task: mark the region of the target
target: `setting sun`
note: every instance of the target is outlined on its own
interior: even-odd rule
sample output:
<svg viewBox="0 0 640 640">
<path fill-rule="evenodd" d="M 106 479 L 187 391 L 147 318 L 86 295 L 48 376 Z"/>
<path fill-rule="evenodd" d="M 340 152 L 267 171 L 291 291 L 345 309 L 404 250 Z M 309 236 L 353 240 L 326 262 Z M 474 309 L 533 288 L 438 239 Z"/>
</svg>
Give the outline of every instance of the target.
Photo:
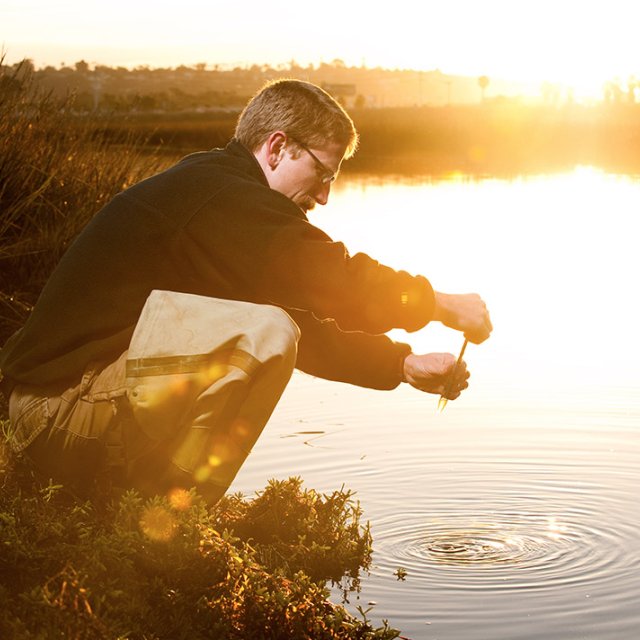
<svg viewBox="0 0 640 640">
<path fill-rule="evenodd" d="M 4 2 L 0 39 L 9 62 L 31 57 L 37 66 L 71 64 L 79 60 L 108 65 L 166 67 L 204 62 L 213 65 L 289 64 L 292 60 L 304 65 L 341 60 L 349 66 L 439 70 L 446 74 L 479 76 L 519 83 L 520 93 L 539 94 L 542 83 L 556 84 L 561 91 L 571 91 L 576 98 L 601 96 L 603 83 L 616 79 L 623 83 L 636 73 L 636 11 L 634 3 L 618 0 L 591 3 L 538 1 L 516 3 L 503 0 L 414 3 L 402 0 L 380 11 L 372 11 L 366 2 L 347 3 L 328 0 L 310 15 L 296 3 L 280 0 L 267 4 L 255 2 L 241 14 L 223 4 L 189 0 L 178 4 L 161 1 L 151 7 L 118 0 L 107 4 L 75 0 L 54 4 L 33 0 L 21 2 Z"/>
</svg>

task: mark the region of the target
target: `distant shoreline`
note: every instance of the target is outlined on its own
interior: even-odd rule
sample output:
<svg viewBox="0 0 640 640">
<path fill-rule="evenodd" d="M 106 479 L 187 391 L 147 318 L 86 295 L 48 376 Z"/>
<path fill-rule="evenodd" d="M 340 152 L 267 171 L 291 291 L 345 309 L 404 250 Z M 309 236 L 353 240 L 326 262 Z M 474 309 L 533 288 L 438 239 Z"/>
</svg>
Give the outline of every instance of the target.
<svg viewBox="0 0 640 640">
<path fill-rule="evenodd" d="M 597 107 L 567 106 L 560 108 L 516 105 L 509 103 L 471 106 L 389 108 L 352 110 L 351 114 L 361 135 L 360 148 L 354 157 L 344 164 L 343 171 L 348 173 L 359 172 L 418 174 L 513 175 L 554 172 L 582 165 L 594 166 L 611 172 L 640 173 L 640 105 L 602 105 Z M 232 135 L 238 111 L 217 111 L 209 113 L 133 113 L 111 117 L 97 116 L 96 127 L 115 141 L 124 133 L 141 135 L 155 152 L 178 155 L 225 145 Z"/>
</svg>

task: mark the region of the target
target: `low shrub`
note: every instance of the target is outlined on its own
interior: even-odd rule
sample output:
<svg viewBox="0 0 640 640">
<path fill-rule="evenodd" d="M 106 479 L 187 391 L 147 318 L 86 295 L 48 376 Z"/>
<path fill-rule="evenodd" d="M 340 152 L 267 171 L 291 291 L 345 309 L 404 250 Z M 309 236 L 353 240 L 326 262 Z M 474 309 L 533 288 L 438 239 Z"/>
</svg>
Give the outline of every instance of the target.
<svg viewBox="0 0 640 640">
<path fill-rule="evenodd" d="M 60 486 L 39 480 L 26 466 L 13 460 L 2 447 L 0 477 L 0 637 L 25 640 L 56 639 L 202 640 L 207 639 L 389 639 L 399 636 L 387 623 L 375 628 L 362 612 L 362 619 L 351 616 L 343 606 L 330 603 L 326 580 L 338 582 L 345 576 L 344 588 L 357 589 L 359 572 L 370 565 L 371 538 L 368 527 L 360 525 L 360 510 L 349 491 L 340 490 L 325 496 L 303 488 L 300 478 L 272 482 L 252 500 L 230 495 L 209 510 L 194 491 L 179 490 L 170 495 L 144 500 L 132 490 L 118 496 L 106 490 L 87 501 L 80 501 Z"/>
</svg>

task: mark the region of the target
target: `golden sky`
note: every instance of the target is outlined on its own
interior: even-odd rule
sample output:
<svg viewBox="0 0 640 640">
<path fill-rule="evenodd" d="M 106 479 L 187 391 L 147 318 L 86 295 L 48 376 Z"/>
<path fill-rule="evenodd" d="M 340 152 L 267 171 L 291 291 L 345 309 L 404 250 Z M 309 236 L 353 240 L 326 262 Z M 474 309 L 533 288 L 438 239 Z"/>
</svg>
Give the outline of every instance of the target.
<svg viewBox="0 0 640 640">
<path fill-rule="evenodd" d="M 282 0 L 233 2 L 213 0 L 154 1 L 93 0 L 0 0 L 0 42 L 9 63 L 30 56 L 37 66 L 71 64 L 80 59 L 106 65 L 169 67 L 200 62 L 243 65 L 268 63 L 273 66 L 294 60 L 303 65 L 341 59 L 348 64 L 392 68 L 439 69 L 447 74 L 477 75 L 536 83 L 544 81 L 561 82 L 580 91 L 600 88 L 603 81 L 615 77 L 624 80 L 639 70 L 638 40 L 640 5 L 636 0 L 396 0 L 386 3 L 340 0 Z"/>
</svg>

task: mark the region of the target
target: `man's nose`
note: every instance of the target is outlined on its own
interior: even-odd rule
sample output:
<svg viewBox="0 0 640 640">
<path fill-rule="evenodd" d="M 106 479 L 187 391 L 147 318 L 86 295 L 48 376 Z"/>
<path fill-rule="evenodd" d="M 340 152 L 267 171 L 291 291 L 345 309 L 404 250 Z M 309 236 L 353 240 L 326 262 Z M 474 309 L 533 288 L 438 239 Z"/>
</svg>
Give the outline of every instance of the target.
<svg viewBox="0 0 640 640">
<path fill-rule="evenodd" d="M 320 187 L 314 196 L 314 198 L 318 204 L 322 206 L 327 204 L 331 188 L 331 183 L 322 183 Z"/>
</svg>

